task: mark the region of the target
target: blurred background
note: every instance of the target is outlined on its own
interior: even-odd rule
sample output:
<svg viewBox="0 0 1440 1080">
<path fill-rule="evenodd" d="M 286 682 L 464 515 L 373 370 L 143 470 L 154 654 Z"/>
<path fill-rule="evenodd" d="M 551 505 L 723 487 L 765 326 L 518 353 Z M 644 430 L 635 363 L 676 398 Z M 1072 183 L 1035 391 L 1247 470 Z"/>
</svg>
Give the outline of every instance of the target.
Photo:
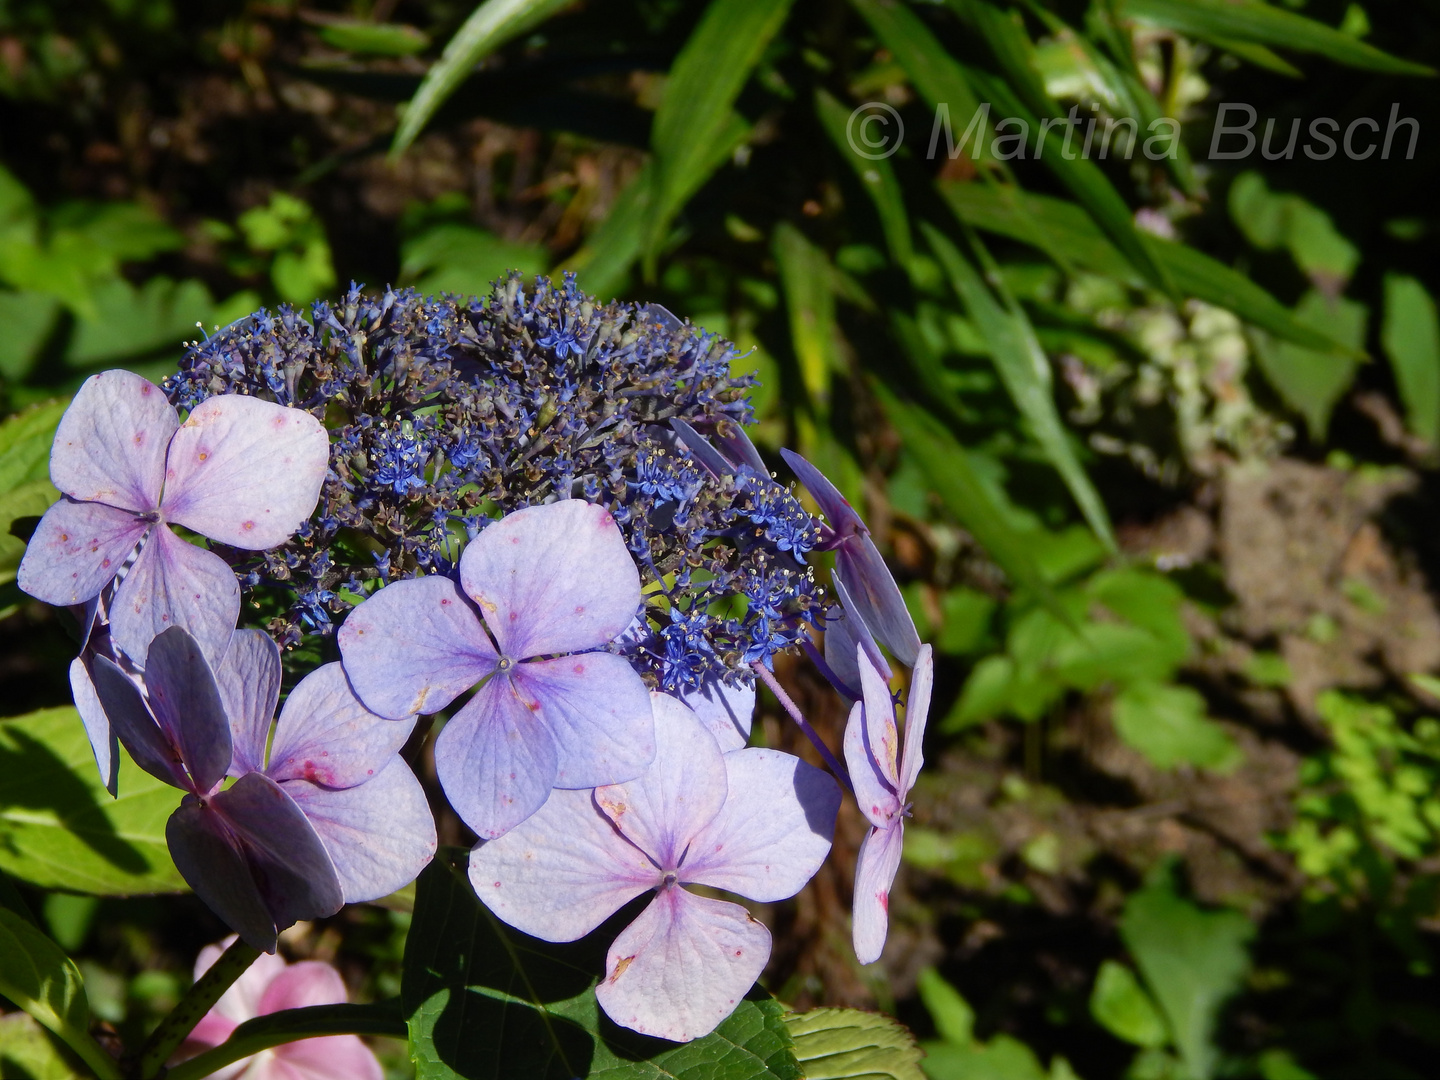
<svg viewBox="0 0 1440 1080">
<path fill-rule="evenodd" d="M 501 272 L 575 273 L 586 293 L 656 302 L 741 346 L 737 371 L 757 371 L 755 440 L 778 470 L 781 445 L 806 453 L 864 512 L 938 661 L 936 697 L 885 957 L 862 970 L 848 947 L 849 882 L 863 822 L 847 809 L 831 863 L 799 898 L 766 913 L 777 938 L 767 986 L 796 1007 L 840 1003 L 894 1012 L 924 1040 L 935 1080 L 1422 1078 L 1440 1055 L 1435 956 L 1440 917 L 1440 622 L 1432 582 L 1440 567 L 1440 334 L 1436 314 L 1440 173 L 1440 5 L 1431 0 L 1246 0 L 847 0 L 493 0 L 478 11 L 466 0 L 3 0 L 0 20 L 0 409 L 53 427 L 62 400 L 95 370 L 123 365 L 159 381 L 190 341 L 257 308 L 334 297 L 350 281 L 483 296 Z M 80 959 L 95 1016 L 133 1038 L 175 1003 L 198 949 L 225 931 L 194 899 L 106 899 L 26 891 L 56 938 Z M 66 705 L 72 644 L 54 614 L 13 587 L 26 522 L 54 499 L 43 465 L 0 448 L 0 712 Z M 288 955 L 334 960 L 361 1001 L 395 995 L 408 912 L 403 897 L 286 933 Z M 1032 152 L 1041 119 L 1095 120 L 1138 119 L 1105 157 Z M 843 705 L 806 663 L 779 663 L 779 676 L 836 746 Z M 1250 105 L 1261 144 L 1245 157 L 1211 158 L 1220 104 Z M 1025 121 L 951 153 L 935 107 L 946 105 L 958 143 L 978 102 Z M 31 881 L 5 859 L 24 753 L 0 747 L 0 867 Z M 1324 151 L 1313 124 L 1336 141 L 1360 118 L 1353 149 L 1380 142 L 1399 117 L 1388 158 Z M 773 701 L 762 697 L 762 740 L 805 753 Z M 394 1077 L 410 1075 L 401 1045 L 382 1048 Z"/>
</svg>

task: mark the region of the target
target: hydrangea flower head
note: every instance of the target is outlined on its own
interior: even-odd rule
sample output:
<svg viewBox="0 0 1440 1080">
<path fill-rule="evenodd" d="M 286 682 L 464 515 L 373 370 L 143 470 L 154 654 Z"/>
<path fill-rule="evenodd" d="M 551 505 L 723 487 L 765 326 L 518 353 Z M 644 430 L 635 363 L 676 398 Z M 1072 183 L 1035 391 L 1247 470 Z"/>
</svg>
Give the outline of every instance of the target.
<svg viewBox="0 0 1440 1080">
<path fill-rule="evenodd" d="M 279 955 L 262 955 L 230 986 L 190 1033 L 169 1064 L 173 1064 L 224 1043 L 242 1022 L 287 1009 L 344 1003 L 349 999 L 343 980 L 331 964 L 312 960 L 289 964 Z M 235 1062 L 211 1074 L 212 1080 L 382 1080 L 383 1071 L 373 1052 L 354 1034 L 304 1039 L 279 1045 Z M 233 937 L 202 949 L 195 963 L 194 976 L 197 981 L 234 941 Z"/>
<path fill-rule="evenodd" d="M 230 567 L 216 554 L 183 541 L 169 527 L 175 523 L 235 549 L 260 550 L 284 543 L 315 508 L 329 455 L 327 431 L 312 415 L 252 397 L 223 394 L 195 407 L 184 422 L 157 387 L 135 374 L 115 369 L 88 378 L 59 423 L 50 458 L 51 479 L 64 497 L 47 511 L 31 539 L 19 569 L 18 585 L 32 596 L 59 606 L 85 604 L 100 594 L 140 546 L 109 607 L 113 638 L 122 651 L 139 658 L 157 633 L 171 626 L 186 626 L 212 658 L 221 655 L 239 613 L 239 588 Z"/>
<path fill-rule="evenodd" d="M 537 811 L 554 788 L 588 788 L 635 778 L 655 755 L 650 699 L 644 681 L 624 658 L 601 650 L 630 626 L 641 604 L 640 577 L 620 532 L 606 509 L 578 499 L 521 509 L 488 526 L 466 548 L 459 563 L 459 583 L 439 575 L 391 583 L 359 606 L 347 619 L 337 638 L 348 674 L 361 699 L 384 717 L 436 712 L 479 683 L 479 690 L 447 723 L 434 745 L 438 776 L 450 803 L 481 838 L 498 837 Z"/>
<path fill-rule="evenodd" d="M 829 850 L 841 794 L 833 778 L 789 755 L 757 747 L 724 753 L 690 709 L 668 695 L 654 694 L 657 752 L 651 766 L 636 781 L 589 790 L 557 790 L 539 812 L 503 837 L 472 851 L 468 876 L 482 901 L 500 918 L 521 931 L 549 941 L 571 941 L 586 935 L 631 899 L 653 890 L 652 902 L 609 948 L 605 976 L 595 992 L 602 1008 L 617 1023 L 648 1035 L 684 1042 L 708 1034 L 730 1013 L 764 968 L 772 946 L 769 931 L 739 905 L 693 893 L 681 886 L 694 884 L 732 892 L 763 902 L 792 897 L 813 876 Z"/>
<path fill-rule="evenodd" d="M 871 826 L 859 849 L 853 900 L 853 944 L 859 961 L 865 965 L 879 959 L 887 936 L 889 895 L 900 861 L 903 845 L 904 820 L 910 812 L 907 797 L 923 764 L 922 743 L 928 715 L 933 678 L 933 655 L 930 644 L 920 645 L 907 700 L 903 748 L 897 729 L 895 707 L 885 678 L 864 646 L 856 645 L 856 659 L 864 696 L 852 706 L 844 738 L 845 757 L 858 806 Z"/>
<path fill-rule="evenodd" d="M 278 647 L 262 631 L 237 630 L 223 661 L 213 671 L 193 637 L 177 626 L 154 638 L 139 678 L 102 656 L 94 659 L 95 689 L 122 743 L 142 769 L 188 793 L 167 823 L 166 836 L 175 864 L 191 888 L 250 944 L 273 953 L 277 932 L 298 920 L 333 914 L 342 904 L 383 897 L 413 880 L 435 852 L 437 835 L 422 788 L 398 754 L 414 724 L 386 720 L 368 711 L 354 695 L 338 662 L 319 667 L 294 687 L 271 732 L 281 675 Z"/>
</svg>

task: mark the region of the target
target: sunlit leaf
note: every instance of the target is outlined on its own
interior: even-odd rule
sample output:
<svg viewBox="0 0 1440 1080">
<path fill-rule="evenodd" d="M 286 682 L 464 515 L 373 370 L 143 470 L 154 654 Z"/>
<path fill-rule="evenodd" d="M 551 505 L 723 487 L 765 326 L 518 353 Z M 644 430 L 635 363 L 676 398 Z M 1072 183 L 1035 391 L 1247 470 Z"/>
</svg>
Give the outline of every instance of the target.
<svg viewBox="0 0 1440 1080">
<path fill-rule="evenodd" d="M 821 1008 L 802 1013 L 789 1013 L 783 1019 L 794 1044 L 794 1053 L 805 1077 L 832 1080 L 924 1080 L 919 1063 L 923 1054 L 909 1031 L 891 1017 L 853 1009 Z"/>
<path fill-rule="evenodd" d="M 69 403 L 68 398 L 38 404 L 10 417 L 0 424 L 0 492 L 9 491 L 25 483 L 49 478 L 49 458 L 56 428 Z"/>
<path fill-rule="evenodd" d="M 1440 445 L 1440 325 L 1434 300 L 1422 284 L 1413 277 L 1391 274 L 1384 279 L 1385 307 L 1381 338 L 1386 353 L 1393 367 L 1411 432 L 1432 445 Z"/>
<path fill-rule="evenodd" d="M 0 340 L 0 376 L 13 380 L 20 380 L 29 374 L 43 345 L 54 329 L 61 304 L 55 297 L 39 293 L 0 291 L 0 322 L 7 330 Z"/>
<path fill-rule="evenodd" d="M 813 244 L 795 226 L 782 222 L 775 227 L 773 247 L 788 311 L 792 345 L 798 362 L 802 383 L 815 407 L 823 412 L 828 407 L 831 373 L 840 366 L 836 342 L 835 300 L 825 252 Z"/>
<path fill-rule="evenodd" d="M 1115 697 L 1112 716 L 1117 732 L 1126 743 L 1141 753 L 1158 768 L 1168 769 L 1180 764 L 1189 764 L 1223 772 L 1239 763 L 1240 751 L 1225 730 L 1207 716 L 1204 698 L 1191 688 L 1140 681 L 1127 687 Z"/>
<path fill-rule="evenodd" d="M 1141 1047 L 1158 1048 L 1170 1041 L 1167 1028 L 1155 1005 L 1131 971 L 1122 965 L 1108 959 L 1101 965 L 1090 999 L 1090 1013 L 1099 1023 L 1119 1038 Z"/>
<path fill-rule="evenodd" d="M 22 1078 L 26 1080 L 80 1080 L 88 1074 L 77 1061 L 73 1061 L 62 1049 L 62 1044 L 27 1013 L 17 1012 L 0 1017 L 0 1076 Z"/>
</svg>

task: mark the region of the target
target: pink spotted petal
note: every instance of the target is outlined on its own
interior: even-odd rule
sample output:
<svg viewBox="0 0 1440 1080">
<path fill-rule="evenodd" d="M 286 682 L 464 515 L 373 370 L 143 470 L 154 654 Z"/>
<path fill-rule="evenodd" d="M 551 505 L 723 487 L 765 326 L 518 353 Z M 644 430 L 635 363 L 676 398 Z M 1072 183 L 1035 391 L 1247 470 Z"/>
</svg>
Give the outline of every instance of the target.
<svg viewBox="0 0 1440 1080">
<path fill-rule="evenodd" d="M 652 764 L 636 781 L 595 789 L 595 801 L 619 832 L 652 858 L 663 871 L 676 869 L 692 838 L 708 825 L 724 805 L 726 797 L 726 772 L 720 749 L 692 711 L 667 694 L 652 694 L 656 751 Z"/>
<path fill-rule="evenodd" d="M 369 901 L 391 894 L 413 881 L 435 853 L 437 842 L 434 820 L 422 787 L 405 762 L 394 755 L 367 783 L 333 791 L 302 780 L 290 780 L 281 785 L 301 809 L 321 839 L 335 867 L 344 900 L 348 903 Z"/>
<path fill-rule="evenodd" d="M 119 756 L 117 740 L 82 656 L 71 661 L 69 676 L 73 699 L 91 744 L 100 778 L 112 797 L 117 794 Z"/>
<path fill-rule="evenodd" d="M 266 632 L 242 628 L 233 633 L 225 657 L 213 670 L 229 720 L 232 734 L 233 756 L 230 770 L 233 775 L 264 770 L 266 750 L 281 683 L 281 664 L 279 648 Z"/>
<path fill-rule="evenodd" d="M 465 550 L 460 559 L 460 576 L 465 592 L 475 601 L 503 653 L 515 660 L 594 648 L 609 642 L 629 626 L 640 605 L 639 573 L 616 523 L 605 508 L 579 500 L 564 501 L 521 509 L 488 526 Z"/>
<path fill-rule="evenodd" d="M 677 1041 L 690 1041 L 712 1032 L 736 1007 L 763 970 L 770 954 L 771 938 L 768 930 L 739 905 L 694 895 L 681 888 L 669 888 L 661 891 L 647 909 L 614 941 L 607 956 L 606 976 L 595 990 L 599 1004 L 614 1022 L 647 1035 Z"/>
<path fill-rule="evenodd" d="M 382 770 L 402 748 L 416 724 L 413 717 L 403 720 L 388 720 L 367 709 L 353 691 L 340 663 L 327 663 L 309 674 L 290 693 L 276 726 L 266 773 L 276 780 L 303 779 L 328 788 L 346 788 L 365 783 Z"/>
<path fill-rule="evenodd" d="M 541 808 L 553 787 L 558 767 L 558 756 L 553 737 L 545 726 L 535 722 L 531 708 L 517 696 L 509 678 L 498 674 L 476 692 L 475 696 L 449 720 L 437 738 L 434 751 L 438 777 L 450 804 L 465 822 L 481 839 L 494 839 L 509 831 Z"/>
<path fill-rule="evenodd" d="M 853 901 L 853 943 L 857 958 L 864 965 L 878 960 L 883 950 L 888 931 L 889 896 L 900 862 L 903 845 L 903 819 L 897 819 L 890 828 L 871 829 L 862 843 L 858 856 Z"/>
<path fill-rule="evenodd" d="M 923 763 L 923 739 L 928 717 L 933 681 L 933 653 L 930 644 L 925 644 L 920 649 L 913 672 L 910 689 L 906 700 L 904 737 L 901 761 L 899 796 L 902 801 L 913 786 Z"/>
<path fill-rule="evenodd" d="M 878 768 L 882 777 L 892 790 L 899 790 L 898 757 L 900 748 L 893 701 L 887 681 L 879 669 L 869 663 L 863 651 L 857 651 L 857 664 L 860 670 L 866 747 Z"/>
<path fill-rule="evenodd" d="M 391 720 L 438 711 L 493 672 L 497 657 L 473 606 L 452 580 L 438 575 L 387 584 L 349 614 L 336 637 L 350 682 L 361 700 L 372 710 Z"/>
<path fill-rule="evenodd" d="M 521 698 L 533 706 L 533 717 L 548 728 L 559 754 L 555 787 L 588 788 L 631 780 L 640 775 L 653 760 L 655 749 L 651 696 L 644 682 L 625 658 L 599 651 L 519 664 L 514 670 L 513 684 Z"/>
<path fill-rule="evenodd" d="M 855 702 L 852 707 L 845 730 L 843 749 L 857 804 L 862 813 L 873 826 L 884 827 L 900 812 L 901 806 L 896 792 L 883 775 L 868 748 L 865 733 L 865 708 L 862 702 Z"/>
<path fill-rule="evenodd" d="M 100 504 L 63 498 L 47 510 L 29 541 L 18 571 L 17 584 L 23 591 L 45 602 L 58 606 L 78 605 L 93 600 L 116 575 L 149 526 L 129 512 Z"/>
<path fill-rule="evenodd" d="M 144 678 L 151 709 L 159 725 L 179 751 L 197 792 L 207 793 L 222 781 L 231 763 L 232 749 L 230 725 L 213 674 L 196 641 L 182 627 L 171 627 L 157 636 L 148 649 Z"/>
<path fill-rule="evenodd" d="M 817 871 L 830 850 L 841 794 L 838 784 L 828 774 L 791 755 L 763 748 L 746 748 L 724 755 L 728 784 L 727 799 L 717 816 L 693 838 L 680 872 L 680 880 L 726 890 L 764 903 L 794 896 Z"/>
<path fill-rule="evenodd" d="M 263 550 L 285 542 L 314 511 L 328 466 L 329 442 L 324 426 L 307 412 L 248 396 L 220 395 L 199 403 L 173 437 L 166 463 L 166 484 L 163 502 L 164 517 L 210 538 L 246 550 Z"/>
<path fill-rule="evenodd" d="M 662 874 L 636 847 L 619 836 L 596 807 L 590 791 L 556 790 L 537 813 L 498 839 L 477 846 L 470 855 L 469 878 L 479 898 L 498 917 L 523 932 L 548 941 L 573 941 L 587 934 L 634 897 L 660 884 Z"/>
<path fill-rule="evenodd" d="M 181 626 L 196 639 L 205 655 L 214 662 L 223 657 L 239 615 L 239 585 L 233 570 L 216 554 L 183 541 L 162 524 L 154 527 L 117 591 L 111 613 L 111 630 L 114 643 L 130 657 L 144 657 L 152 638 L 171 626 Z"/>
<path fill-rule="evenodd" d="M 160 502 L 167 445 L 180 424 L 178 415 L 159 388 L 137 375 L 123 370 L 110 370 L 91 377 L 82 386 L 58 425 L 50 459 L 51 480 L 59 490 L 78 500 L 98 502 L 142 513 L 156 509 Z"/>
<path fill-rule="evenodd" d="M 710 674 L 697 688 L 683 690 L 676 696 L 693 711 L 712 735 L 723 752 L 741 748 L 748 742 L 752 728 L 756 701 L 755 685 L 727 685 Z"/>
</svg>

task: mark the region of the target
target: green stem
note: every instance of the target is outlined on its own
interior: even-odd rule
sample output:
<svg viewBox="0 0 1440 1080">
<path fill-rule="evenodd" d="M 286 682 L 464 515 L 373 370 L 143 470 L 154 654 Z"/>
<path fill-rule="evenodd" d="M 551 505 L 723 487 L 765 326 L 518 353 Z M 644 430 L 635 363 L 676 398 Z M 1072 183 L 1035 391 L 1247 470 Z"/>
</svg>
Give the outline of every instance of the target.
<svg viewBox="0 0 1440 1080">
<path fill-rule="evenodd" d="M 73 1052 L 87 1064 L 99 1080 L 121 1080 L 122 1075 L 117 1061 L 86 1031 L 72 1030 L 56 1032 Z"/>
<path fill-rule="evenodd" d="M 138 1055 L 138 1076 L 149 1079 L 158 1076 L 166 1061 L 223 994 L 253 962 L 259 955 L 259 951 L 238 938 L 196 982 L 150 1036 Z"/>
<path fill-rule="evenodd" d="M 348 1034 L 389 1036 L 403 1039 L 407 1037 L 407 1028 L 395 1001 L 371 1005 L 327 1005 L 293 1009 L 258 1017 L 239 1025 L 225 1043 L 174 1066 L 166 1074 L 166 1080 L 199 1080 L 232 1063 L 278 1045 L 308 1038 Z"/>
</svg>

